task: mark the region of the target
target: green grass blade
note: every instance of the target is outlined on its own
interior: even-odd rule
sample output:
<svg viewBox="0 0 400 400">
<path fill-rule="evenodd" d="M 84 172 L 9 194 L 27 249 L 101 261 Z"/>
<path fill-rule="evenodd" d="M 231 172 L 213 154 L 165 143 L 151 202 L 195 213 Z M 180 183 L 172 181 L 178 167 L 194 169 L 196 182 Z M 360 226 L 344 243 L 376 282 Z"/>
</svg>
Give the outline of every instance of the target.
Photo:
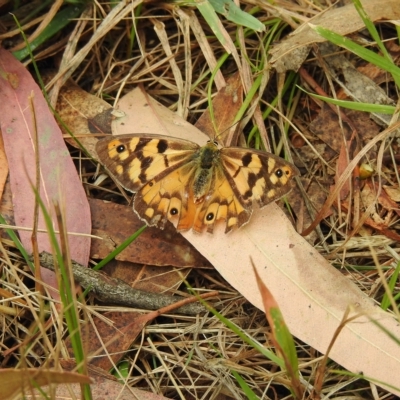
<svg viewBox="0 0 400 400">
<path fill-rule="evenodd" d="M 36 49 L 39 45 L 44 43 L 67 25 L 75 18 L 79 16 L 85 7 L 85 4 L 79 4 L 65 8 L 55 15 L 55 16 L 50 22 L 43 30 L 39 36 L 30 43 L 30 47 L 32 51 Z M 29 56 L 29 51 L 27 47 L 14 52 L 13 54 L 18 60 L 22 61 Z"/>
<path fill-rule="evenodd" d="M 208 24 L 220 43 L 226 48 L 227 44 L 226 40 L 223 33 L 221 29 L 221 22 L 215 10 L 212 6 L 209 1 L 202 1 L 194 3 Z"/>
<path fill-rule="evenodd" d="M 6 232 L 14 243 L 24 258 L 27 264 L 30 268 L 33 273 L 35 270 L 34 264 L 31 262 L 30 257 L 20 241 L 18 237 L 14 231 L 12 229 L 4 228 Z M 0 223 L 7 226 L 7 222 L 1 214 L 0 215 Z"/>
<path fill-rule="evenodd" d="M 396 106 L 385 105 L 366 103 L 362 103 L 350 101 L 339 100 L 311 93 L 304 90 L 303 88 L 299 87 L 302 91 L 313 97 L 317 98 L 326 102 L 332 104 L 345 108 L 360 111 L 375 113 L 387 114 L 391 115 L 395 112 Z"/>
<path fill-rule="evenodd" d="M 321 36 L 327 40 L 335 44 L 340 47 L 344 48 L 352 52 L 368 62 L 369 62 L 390 73 L 393 77 L 395 81 L 400 80 L 400 69 L 395 65 L 384 57 L 381 56 L 366 48 L 355 43 L 347 38 L 333 32 L 325 28 L 311 24 L 308 25 L 314 30 Z"/>
<path fill-rule="evenodd" d="M 384 56 L 390 63 L 394 64 L 392 58 L 386 49 L 373 22 L 365 11 L 360 1 L 361 0 L 352 0 L 355 7 L 357 11 L 362 19 L 370 34 L 378 46 L 380 50 Z M 394 77 L 397 86 L 400 87 L 400 79 L 396 79 L 396 77 Z"/>
<path fill-rule="evenodd" d="M 122 243 L 113 251 L 105 258 L 101 261 L 92 269 L 97 270 L 98 270 L 105 266 L 105 265 L 113 259 L 120 253 L 131 243 L 147 228 L 147 225 L 145 225 L 139 229 Z"/>
<path fill-rule="evenodd" d="M 352 0 L 355 7 L 358 13 L 362 19 L 371 36 L 377 44 L 379 47 L 381 51 L 388 60 L 392 62 L 392 60 L 381 40 L 378 32 L 374 24 L 371 20 L 368 15 L 365 11 L 360 1 L 361 0 Z"/>
<path fill-rule="evenodd" d="M 199 301 L 223 323 L 236 334 L 245 342 L 250 345 L 260 353 L 270 360 L 278 365 L 282 369 L 284 369 L 284 361 L 274 353 L 266 348 L 253 338 L 250 337 L 244 332 L 233 322 L 226 318 L 213 308 L 206 302 L 203 299 L 199 298 Z M 190 287 L 187 282 L 185 282 L 188 287 Z M 195 293 L 192 294 L 196 295 Z"/>
<path fill-rule="evenodd" d="M 395 270 L 390 279 L 388 283 L 388 285 L 392 293 L 393 293 L 394 289 L 396 285 L 397 281 L 400 271 L 400 262 L 398 262 L 396 266 Z M 389 297 L 387 293 L 385 293 L 382 300 L 381 304 L 381 308 L 385 310 L 387 310 L 391 303 Z"/>
<path fill-rule="evenodd" d="M 273 321 L 273 326 L 275 337 L 281 348 L 283 353 L 288 361 L 293 373 L 298 380 L 299 378 L 298 363 L 298 359 L 294 341 L 292 336 L 285 322 L 282 314 L 279 308 L 272 307 L 269 311 L 269 313 Z"/>
<path fill-rule="evenodd" d="M 64 257 L 69 255 L 63 255 L 53 226 L 53 221 L 44 204 L 37 190 L 33 188 L 35 196 L 43 215 L 43 219 L 46 225 L 48 236 L 57 260 L 61 277 L 59 280 L 59 292 L 64 311 L 64 317 L 66 322 L 77 367 L 77 371 L 82 374 L 85 374 L 86 356 L 81 335 L 79 317 L 75 304 L 75 293 L 70 281 L 70 276 L 68 272 L 67 267 L 64 262 Z M 91 399 L 91 393 L 89 384 L 83 385 L 84 397 L 86 399 Z"/>
<path fill-rule="evenodd" d="M 239 373 L 238 374 L 235 370 L 231 370 L 232 375 L 235 377 L 236 381 L 237 381 L 244 392 L 247 400 L 259 400 L 259 398 L 251 389 L 247 384 L 245 380 L 241 377 Z"/>
<path fill-rule="evenodd" d="M 217 13 L 219 13 L 224 16 L 227 20 L 246 27 L 259 32 L 265 31 L 265 26 L 257 19 L 248 13 L 242 10 L 231 0 L 209 0 L 209 2 Z"/>
</svg>

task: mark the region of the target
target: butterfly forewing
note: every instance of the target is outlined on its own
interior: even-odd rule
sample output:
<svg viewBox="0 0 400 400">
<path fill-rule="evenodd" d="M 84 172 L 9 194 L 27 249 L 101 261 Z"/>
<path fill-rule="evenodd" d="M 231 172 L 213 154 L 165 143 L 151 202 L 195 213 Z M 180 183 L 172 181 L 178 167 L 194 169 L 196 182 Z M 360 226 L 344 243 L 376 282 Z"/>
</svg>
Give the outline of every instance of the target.
<svg viewBox="0 0 400 400">
<path fill-rule="evenodd" d="M 126 189 L 134 192 L 138 191 L 143 185 L 157 177 L 158 180 L 181 165 L 187 163 L 191 156 L 199 149 L 198 145 L 192 142 L 178 139 L 171 141 L 160 135 L 122 135 L 106 138 L 98 141 L 96 148 L 97 153 L 102 163 L 108 170 L 122 185 Z"/>
</svg>

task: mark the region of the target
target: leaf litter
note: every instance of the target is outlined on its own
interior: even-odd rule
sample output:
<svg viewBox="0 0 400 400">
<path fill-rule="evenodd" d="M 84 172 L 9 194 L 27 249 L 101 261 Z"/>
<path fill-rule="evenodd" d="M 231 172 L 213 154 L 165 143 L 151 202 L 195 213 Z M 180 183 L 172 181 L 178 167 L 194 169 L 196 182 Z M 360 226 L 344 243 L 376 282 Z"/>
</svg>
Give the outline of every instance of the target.
<svg viewBox="0 0 400 400">
<path fill-rule="evenodd" d="M 281 389 L 284 375 L 276 372 L 270 362 L 243 343 L 215 317 L 203 315 L 198 318 L 175 316 L 158 318 L 144 328 L 142 341 L 134 343 L 126 359 L 131 362 L 132 372 L 127 381 L 130 385 L 156 391 L 170 397 L 199 398 L 216 397 L 218 393 L 229 393 L 232 398 L 239 398 L 243 395 L 236 381 L 229 373 L 230 369 L 239 370 L 259 397 L 266 390 L 268 398 L 273 396 L 272 390 L 277 390 L 281 399 L 290 394 Z M 189 107 L 174 83 L 178 73 L 186 76 L 189 67 L 195 81 L 207 68 L 202 55 L 206 43 L 213 54 L 221 54 L 223 47 L 215 40 L 207 41 L 197 33 L 198 43 L 188 46 L 192 42 L 171 9 L 148 5 L 135 39 L 143 45 L 146 38 L 146 56 L 135 50 L 135 64 L 119 49 L 111 55 L 107 51 L 106 40 L 127 40 L 119 30 L 118 22 L 132 10 L 132 5 L 125 7 L 121 3 L 113 10 L 78 55 L 64 53 L 63 66 L 79 85 L 84 85 L 86 69 L 100 72 L 86 84 L 91 93 L 102 93 L 112 99 L 119 96 L 118 89 L 126 93 L 139 84 L 144 84 L 146 94 L 174 110 L 180 110 L 194 123 L 204 109 L 208 82 L 199 80 L 191 87 Z M 343 267 L 343 276 L 357 284 L 373 298 L 379 301 L 383 293 L 379 276 L 375 268 L 371 248 L 389 276 L 397 259 L 388 248 L 398 253 L 397 244 L 389 232 L 397 230 L 397 205 L 394 199 L 384 198 L 380 189 L 379 178 L 387 192 L 399 186 L 396 177 L 396 141 L 391 141 L 382 155 L 383 164 L 378 165 L 379 142 L 368 152 L 367 159 L 378 173 L 365 183 L 353 177 L 340 201 L 333 202 L 326 210 L 319 234 L 312 237 L 313 248 L 331 261 L 332 265 Z M 364 125 L 357 126 L 357 136 L 352 140 L 353 130 L 347 128 L 341 114 L 329 113 L 330 125 L 325 125 L 326 107 L 303 95 L 294 120 L 306 128 L 315 121 L 313 129 L 303 131 L 305 147 L 312 150 L 299 149 L 295 158 L 296 165 L 303 168 L 303 187 L 308 188 L 311 216 L 297 218 L 304 222 L 295 226 L 300 233 L 309 224 L 333 190 L 341 190 L 339 175 L 348 168 L 351 160 L 380 129 L 370 122 L 368 130 Z M 262 312 L 252 306 L 213 270 L 193 270 L 188 276 L 190 284 L 201 292 L 218 289 L 221 297 L 212 303 L 223 315 L 244 328 L 253 337 L 268 346 L 273 346 L 265 334 L 268 328 Z M 364 380 L 348 380 L 350 390 L 337 375 L 330 374 L 323 388 L 324 393 L 352 393 L 355 397 L 361 393 L 363 398 L 373 398 L 372 392 L 378 390 L 384 396 L 384 389 L 372 389 Z M 303 378 L 310 383 L 315 378 L 313 367 L 320 361 L 314 350 L 299 341 L 299 367 Z M 75 150 L 71 150 L 87 193 L 98 197 L 100 189 L 89 180 L 94 172 L 93 164 Z M 168 45 L 172 50 L 177 64 L 171 73 L 172 65 L 152 33 L 151 13 L 164 23 Z M 19 265 L 15 272 L 5 274 L 10 283 L 7 288 L 10 294 L 14 293 L 14 284 L 22 284 L 12 276 L 23 276 L 23 264 L 18 253 L 12 254 L 3 267 L 10 271 L 13 264 Z M 317 70 L 313 77 L 327 91 L 326 78 L 320 67 L 318 58 L 299 62 L 298 67 Z M 239 37 L 248 57 L 256 59 L 259 43 L 258 36 L 247 38 Z M 252 82 L 247 75 L 250 71 L 232 61 L 219 79 L 223 81 L 231 71 L 239 70 L 246 88 Z M 187 132 L 188 127 L 166 113 L 161 125 L 171 124 L 169 130 Z M 315 8 L 312 13 L 297 8 L 287 13 L 286 19 L 298 15 L 298 22 L 320 12 Z M 266 128 L 259 126 L 261 132 L 275 132 L 279 123 L 280 113 L 272 113 Z M 136 121 L 119 120 L 119 128 L 134 129 L 134 125 L 145 125 L 149 122 L 135 116 Z M 299 194 L 294 191 L 295 213 L 304 213 L 307 208 Z M 40 346 L 34 347 L 28 358 L 32 365 L 40 366 Z M 17 328 L 9 318 L 6 323 L 7 340 L 11 340 Z M 379 13 L 380 18 L 398 19 L 395 3 L 392 14 Z M 236 27 L 224 21 L 225 30 L 235 38 Z M 300 325 L 308 323 L 303 317 L 294 317 L 289 323 Z M 281 12 L 280 6 L 265 5 L 266 11 Z M 92 55 L 83 69 L 80 61 L 86 54 Z M 227 266 L 235 273 L 238 263 L 230 260 Z M 330 21 L 331 13 L 338 13 L 333 9 L 325 12 L 323 19 Z M 301 40 L 301 35 L 293 34 L 292 39 L 281 41 L 286 45 L 292 40 Z M 79 115 L 88 101 L 75 104 Z M 273 94 L 273 77 L 264 96 Z M 274 56 L 288 53 L 276 45 Z M 279 105 L 277 110 L 286 116 L 289 110 Z M 389 1 L 379 5 L 383 11 L 393 3 Z M 309 281 L 309 291 L 315 290 L 312 285 L 318 285 L 318 281 Z M 177 36 L 178 31 L 186 46 L 186 53 Z M 295 312 L 298 299 L 291 298 L 292 307 Z M 266 224 L 272 223 L 272 218 L 259 217 Z M 86 120 L 91 121 L 104 110 L 100 110 Z M 77 43 L 81 33 L 77 30 L 73 32 Z M 314 157 L 322 145 L 325 153 Z M 348 27 L 346 32 L 351 33 L 360 28 Z M 207 26 L 200 24 L 202 31 L 209 34 Z M 373 209 L 373 214 L 366 216 L 363 211 Z M 98 135 L 105 133 L 106 129 L 101 128 L 96 131 Z M 285 144 L 276 143 L 273 150 L 281 148 Z M 346 112 L 353 124 L 356 117 Z M 1 245 L 12 249 L 8 240 Z M 92 312 L 102 314 L 103 310 L 94 308 Z M 29 288 L 24 287 L 25 296 L 29 296 Z M 200 17 L 195 14 L 190 17 L 198 21 Z M 147 97 L 141 106 L 150 104 Z M 336 164 L 340 153 L 341 165 Z M 162 291 L 170 286 L 163 283 Z M 159 16 L 161 10 L 166 13 L 164 17 Z M 246 269 L 249 265 L 244 263 L 240 267 Z M 95 127 L 103 126 L 95 120 Z M 224 241 L 220 240 L 218 245 L 225 246 Z M 377 83 L 382 85 L 382 78 L 377 79 Z M 161 109 L 154 103 L 150 107 Z M 85 134 L 80 127 L 78 134 Z M 260 141 L 268 142 L 264 136 Z M 181 286 L 178 291 L 186 292 Z M 244 116 L 242 126 L 247 122 Z M 315 196 L 319 189 L 321 196 Z M 238 243 L 236 248 L 244 249 Z M 352 190 L 359 187 L 358 193 Z"/>
</svg>

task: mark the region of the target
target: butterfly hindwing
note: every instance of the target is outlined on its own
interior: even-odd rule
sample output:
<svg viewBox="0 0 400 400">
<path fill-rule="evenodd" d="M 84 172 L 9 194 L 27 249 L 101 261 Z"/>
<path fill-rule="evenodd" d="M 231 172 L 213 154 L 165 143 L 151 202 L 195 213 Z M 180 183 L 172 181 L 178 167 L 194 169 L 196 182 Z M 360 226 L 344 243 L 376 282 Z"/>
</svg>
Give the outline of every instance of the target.
<svg viewBox="0 0 400 400">
<path fill-rule="evenodd" d="M 226 221 L 225 232 L 229 232 L 232 228 L 241 226 L 249 220 L 252 212 L 251 208 L 248 204 L 244 204 L 239 201 L 238 197 L 230 183 L 226 178 L 223 170 L 220 165 L 215 165 L 215 180 L 213 186 L 213 190 L 211 190 L 209 195 L 201 206 L 193 226 L 194 231 L 202 232 L 206 226 L 207 231 L 211 233 L 213 230 L 216 222 L 220 220 Z"/>
<path fill-rule="evenodd" d="M 193 200 L 193 193 L 188 188 L 188 184 L 192 179 L 195 166 L 193 162 L 177 168 L 165 175 L 156 177 L 147 183 L 137 192 L 134 202 L 134 208 L 139 217 L 147 222 L 148 225 L 163 228 L 168 219 L 172 222 L 177 222 L 177 226 L 178 230 L 187 230 L 192 227 L 197 208 Z"/>
</svg>

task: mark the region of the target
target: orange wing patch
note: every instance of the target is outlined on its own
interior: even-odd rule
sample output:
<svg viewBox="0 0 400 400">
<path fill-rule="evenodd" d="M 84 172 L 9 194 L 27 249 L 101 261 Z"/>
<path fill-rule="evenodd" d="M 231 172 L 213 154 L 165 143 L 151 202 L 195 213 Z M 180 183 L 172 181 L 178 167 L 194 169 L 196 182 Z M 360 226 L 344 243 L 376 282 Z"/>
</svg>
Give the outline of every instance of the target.
<svg viewBox="0 0 400 400">
<path fill-rule="evenodd" d="M 212 233 L 216 222 L 220 220 L 225 220 L 226 224 L 225 233 L 231 231 L 235 226 L 240 227 L 248 221 L 251 215 L 251 210 L 241 203 L 229 182 L 225 177 L 220 165 L 215 165 L 215 173 L 213 189 L 212 189 L 206 198 L 203 204 L 199 205 L 199 209 L 192 229 L 201 233 L 206 226 L 208 232 Z"/>
<path fill-rule="evenodd" d="M 178 222 L 178 230 L 187 230 L 192 227 L 197 207 L 194 203 L 193 196 L 188 191 L 187 182 L 190 181 L 193 174 L 193 169 L 182 167 L 169 173 L 161 179 L 156 178 L 147 183 L 137 192 L 134 202 L 134 209 L 139 217 L 147 222 L 148 225 L 163 228 L 168 220 L 175 223 Z"/>
</svg>

